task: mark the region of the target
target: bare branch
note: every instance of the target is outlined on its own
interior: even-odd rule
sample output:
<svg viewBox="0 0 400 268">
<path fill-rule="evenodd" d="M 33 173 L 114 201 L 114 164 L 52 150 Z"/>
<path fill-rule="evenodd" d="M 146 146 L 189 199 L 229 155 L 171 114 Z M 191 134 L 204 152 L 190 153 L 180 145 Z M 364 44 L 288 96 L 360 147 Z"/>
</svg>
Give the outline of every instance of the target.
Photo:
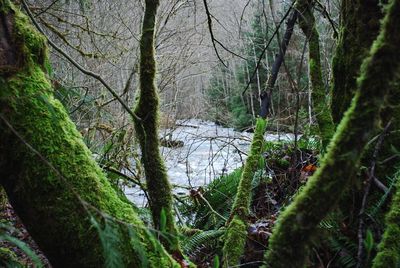
<svg viewBox="0 0 400 268">
<path fill-rule="evenodd" d="M 242 95 L 244 95 L 248 89 L 251 83 L 251 82 L 256 74 L 258 69 L 260 68 L 261 62 L 267 50 L 273 39 L 277 34 L 281 26 L 284 22 L 290 13 L 292 9 L 294 2 L 294 0 L 288 10 L 275 29 L 275 30 L 271 37 L 268 41 L 266 45 L 263 49 L 259 57 L 255 68 L 246 86 L 246 87 L 242 93 Z"/>
<path fill-rule="evenodd" d="M 137 120 L 141 120 L 129 107 L 120 97 L 115 90 L 111 88 L 99 74 L 93 72 L 86 69 L 78 63 L 70 56 L 59 47 L 52 41 L 48 37 L 43 30 L 34 17 L 28 6 L 24 0 L 21 1 L 21 2 L 28 15 L 37 29 L 45 36 L 50 46 L 64 57 L 80 71 L 86 75 L 90 76 L 99 81 L 112 95 L 123 107 L 131 116 Z"/>
</svg>

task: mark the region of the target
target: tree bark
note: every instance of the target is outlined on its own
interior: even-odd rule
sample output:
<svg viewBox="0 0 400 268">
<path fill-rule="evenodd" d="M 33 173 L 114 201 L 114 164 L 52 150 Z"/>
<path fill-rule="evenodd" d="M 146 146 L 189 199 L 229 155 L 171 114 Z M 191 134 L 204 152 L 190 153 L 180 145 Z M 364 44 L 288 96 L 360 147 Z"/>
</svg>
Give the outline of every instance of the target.
<svg viewBox="0 0 400 268">
<path fill-rule="evenodd" d="M 335 129 L 327 96 L 329 96 L 326 91 L 322 77 L 319 40 L 319 34 L 316 28 L 315 20 L 312 9 L 313 0 L 302 0 L 297 2 L 296 7 L 299 13 L 299 25 L 308 41 L 308 53 L 309 75 L 313 110 L 317 120 L 320 135 L 323 147 L 325 149 L 329 143 L 334 133 Z"/>
<path fill-rule="evenodd" d="M 45 38 L 31 27 L 28 19 L 8 0 L 0 0 L 0 161 L 0 182 L 6 191 L 10 202 L 32 236 L 54 267 L 104 267 L 106 262 L 99 233 L 93 227 L 91 220 L 93 216 L 101 225 L 106 217 L 115 221 L 118 241 L 116 250 L 120 252 L 122 257 L 120 263 L 128 267 L 140 267 L 144 261 L 151 267 L 160 267 L 179 266 L 166 252 L 138 217 L 132 205 L 118 196 L 96 163 L 61 103 L 53 97 L 53 89 L 44 70 L 48 64 Z M 136 235 L 134 240 L 130 233 Z M 12 56 L 16 60 L 8 60 Z"/>
<path fill-rule="evenodd" d="M 135 128 L 138 138 L 141 150 L 146 179 L 147 188 L 149 196 L 149 203 L 155 228 L 165 233 L 160 237 L 162 242 L 170 253 L 181 255 L 181 251 L 179 245 L 178 233 L 175 224 L 172 206 L 172 193 L 171 186 L 169 182 L 165 165 L 160 153 L 159 146 L 158 124 L 159 110 L 159 102 L 158 91 L 155 83 L 156 67 L 154 43 L 154 31 L 157 9 L 159 5 L 159 0 L 146 0 L 145 14 L 144 14 L 140 44 L 140 87 L 139 98 L 134 112 L 140 117 L 140 120 L 134 119 Z"/>
<path fill-rule="evenodd" d="M 270 239 L 269 249 L 266 254 L 265 260 L 268 267 L 303 267 L 307 250 L 307 246 L 318 224 L 334 206 L 348 183 L 355 174 L 366 144 L 372 137 L 376 131 L 379 120 L 379 113 L 389 92 L 390 84 L 398 75 L 400 64 L 400 56 L 398 52 L 400 48 L 400 0 L 393 0 L 381 28 L 381 33 L 371 48 L 370 55 L 364 62 L 360 72 L 359 85 L 349 109 L 339 125 L 332 142 L 318 170 L 309 180 L 306 186 L 280 216 L 277 224 Z"/>
<path fill-rule="evenodd" d="M 340 27 L 338 44 L 333 61 L 333 76 L 331 108 L 332 112 L 332 116 L 335 126 L 339 124 L 345 112 L 349 107 L 353 97 L 357 88 L 357 82 L 356 80 L 360 73 L 360 66 L 364 59 L 368 56 L 369 50 L 373 42 L 376 38 L 379 32 L 380 21 L 383 16 L 379 0 L 341 0 L 340 23 Z"/>
</svg>

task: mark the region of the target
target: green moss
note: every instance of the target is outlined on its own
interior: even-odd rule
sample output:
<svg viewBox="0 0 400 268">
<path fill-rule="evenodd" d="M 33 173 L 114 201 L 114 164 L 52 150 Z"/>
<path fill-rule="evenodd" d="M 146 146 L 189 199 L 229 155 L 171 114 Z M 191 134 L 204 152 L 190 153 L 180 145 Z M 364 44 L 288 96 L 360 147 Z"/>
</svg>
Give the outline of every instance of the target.
<svg viewBox="0 0 400 268">
<path fill-rule="evenodd" d="M 311 88 L 313 110 L 318 123 L 319 132 L 322 142 L 323 148 L 326 148 L 334 133 L 335 129 L 329 105 L 329 99 L 325 96 L 329 95 L 326 91 L 322 76 L 319 41 L 319 34 L 317 30 L 314 16 L 312 12 L 312 0 L 304 0 L 302 1 L 297 1 L 297 8 L 301 14 L 299 17 L 299 23 L 300 27 L 307 38 L 309 43 L 309 51 L 308 55 L 310 84 Z"/>
<path fill-rule="evenodd" d="M 155 18 L 159 4 L 159 0 L 147 0 L 146 5 L 142 28 L 142 34 L 140 42 L 140 87 L 139 98 L 135 110 L 135 112 L 142 120 L 135 119 L 134 123 L 142 154 L 142 160 L 145 172 L 147 189 L 149 196 L 149 203 L 152 214 L 153 222 L 157 230 L 161 230 L 161 221 L 164 217 L 166 222 L 165 230 L 169 236 L 164 236 L 160 237 L 162 242 L 169 252 L 181 255 L 181 250 L 179 244 L 178 233 L 175 224 L 175 220 L 172 207 L 172 193 L 171 186 L 169 182 L 165 165 L 160 153 L 159 146 L 158 126 L 159 114 L 159 99 L 155 81 L 156 67 L 154 45 L 154 30 L 156 18 Z"/>
<path fill-rule="evenodd" d="M 268 267 L 303 267 L 307 252 L 307 246 L 310 242 L 318 224 L 335 205 L 349 181 L 355 174 L 365 146 L 373 136 L 378 128 L 379 115 L 389 91 L 391 81 L 396 78 L 400 65 L 400 56 L 398 52 L 400 41 L 400 19 L 398 15 L 400 11 L 400 1 L 396 0 L 388 13 L 382 26 L 382 30 L 371 51 L 371 56 L 364 61 L 359 80 L 359 86 L 349 109 L 345 114 L 322 161 L 321 166 L 310 179 L 302 191 L 279 217 L 270 240 L 270 247 L 265 257 L 265 261 Z"/>
<path fill-rule="evenodd" d="M 17 256 L 14 252 L 7 248 L 1 247 L 0 248 L 0 266 L 5 267 L 23 267 L 23 266 L 19 261 Z"/>
<path fill-rule="evenodd" d="M 15 39 L 18 43 L 20 47 L 22 55 L 27 55 L 23 58 L 28 61 L 26 64 L 37 64 L 44 68 L 45 61 L 48 57 L 47 53 L 46 38 L 42 35 L 38 34 L 31 24 L 28 18 L 20 12 L 15 12 Z M 19 38 L 23 37 L 24 39 Z"/>
<path fill-rule="evenodd" d="M 262 118 L 257 118 L 256 127 L 249 155 L 244 166 L 234 203 L 232 208 L 230 217 L 231 221 L 227 223 L 228 225 L 226 233 L 226 238 L 223 251 L 224 257 L 223 259 L 228 261 L 228 265 L 237 265 L 240 257 L 243 252 L 246 239 L 247 229 L 246 231 L 247 223 L 247 217 L 249 213 L 249 208 L 251 200 L 251 194 L 253 177 L 258 167 L 262 151 L 264 147 L 264 134 L 266 126 L 266 121 Z"/>
<path fill-rule="evenodd" d="M 229 224 L 229 228 L 224 237 L 225 242 L 223 249 L 224 254 L 223 261 L 224 267 L 229 267 L 238 265 L 240 263 L 240 259 L 244 251 L 245 244 L 247 236 L 247 225 L 240 217 L 235 215 Z"/>
<path fill-rule="evenodd" d="M 400 263 L 400 182 L 397 182 L 396 191 L 392 200 L 389 212 L 386 216 L 385 221 L 386 227 L 381 241 L 378 247 L 378 252 L 373 261 L 373 268 L 394 267 L 399 267 Z M 398 15 L 400 11 L 400 1 L 396 0 L 391 2 L 387 7 L 387 15 L 383 23 L 386 25 L 385 29 L 385 33 L 393 35 L 400 35 L 399 31 L 400 19 Z M 390 86 L 390 99 L 388 100 L 389 108 L 388 114 L 394 116 L 393 119 L 394 128 L 397 130 L 400 123 L 399 114 L 394 112 L 399 111 L 398 100 L 399 99 L 393 98 L 399 94 L 399 74 Z M 381 57 L 388 57 L 389 52 L 396 49 L 396 47 L 393 43 L 386 40 L 385 36 L 382 32 L 379 37 L 380 43 L 375 43 L 372 49 L 377 53 L 382 53 Z M 398 52 L 400 42 L 400 38 L 397 36 L 392 38 L 396 41 L 397 49 Z M 396 141 L 395 145 L 397 145 L 399 141 L 398 135 L 395 136 L 390 142 Z M 367 76 L 359 80 L 359 83 L 368 82 Z M 399 61 L 400 57 L 398 56 L 392 60 L 395 61 Z M 392 67 L 388 67 L 384 72 L 390 71 Z M 382 47 L 386 49 L 382 52 L 380 51 Z M 392 142 L 388 144 L 392 147 Z M 400 177 L 398 173 L 396 177 Z M 368 67 L 365 65 L 364 69 Z"/>
<path fill-rule="evenodd" d="M 386 228 L 382 240 L 379 245 L 378 249 L 378 253 L 373 262 L 373 268 L 399 267 L 400 263 L 400 183 L 398 183 L 396 192 L 394 197 L 392 201 L 391 207 L 386 217 Z"/>
<path fill-rule="evenodd" d="M 140 260 L 137 256 L 138 247 L 146 254 L 150 267 L 167 267 L 177 265 L 147 230 L 134 211 L 131 205 L 120 199 L 92 157 L 91 153 L 83 142 L 82 138 L 61 103 L 53 97 L 51 85 L 42 69 L 46 60 L 44 39 L 28 25 L 28 20 L 18 11 L 13 9 L 16 30 L 13 38 L 23 46 L 25 64 L 19 72 L 1 80 L 0 103 L 0 113 L 6 120 L 0 120 L 0 181 L 6 190 L 13 206 L 32 236 L 54 266 L 87 267 L 103 267 L 102 248 L 98 234 L 91 224 L 88 209 L 95 213 L 92 207 L 132 226 L 138 238 L 133 245 L 124 225 L 120 225 L 119 232 L 121 241 L 117 250 L 123 253 L 123 263 L 127 266 L 140 266 Z M 12 7 L 9 1 L 1 1 L 8 6 L 7 12 L 11 12 Z"/>
</svg>

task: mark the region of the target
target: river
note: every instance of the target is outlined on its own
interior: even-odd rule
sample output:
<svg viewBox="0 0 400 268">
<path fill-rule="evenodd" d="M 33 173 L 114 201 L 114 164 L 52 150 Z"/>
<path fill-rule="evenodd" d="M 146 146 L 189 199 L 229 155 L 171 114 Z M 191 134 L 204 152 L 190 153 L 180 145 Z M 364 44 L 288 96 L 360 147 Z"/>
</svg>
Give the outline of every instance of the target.
<svg viewBox="0 0 400 268">
<path fill-rule="evenodd" d="M 236 131 L 232 128 L 227 128 L 217 125 L 212 122 L 195 119 L 178 121 L 176 127 L 172 129 L 164 129 L 160 132 L 163 137 L 170 136 L 172 140 L 176 140 L 183 141 L 183 146 L 178 148 L 173 148 L 161 147 L 161 151 L 167 166 L 169 178 L 176 194 L 187 194 L 187 187 L 196 187 L 203 186 L 211 182 L 214 178 L 230 172 L 242 165 L 247 156 L 253 134 L 246 132 L 240 132 Z M 137 187 L 132 188 L 126 187 L 124 191 L 128 198 L 138 206 L 144 206 L 146 203 L 146 199 L 142 191 Z M 288 140 L 293 140 L 294 134 L 278 133 L 265 133 L 265 139 L 269 141 Z"/>
</svg>

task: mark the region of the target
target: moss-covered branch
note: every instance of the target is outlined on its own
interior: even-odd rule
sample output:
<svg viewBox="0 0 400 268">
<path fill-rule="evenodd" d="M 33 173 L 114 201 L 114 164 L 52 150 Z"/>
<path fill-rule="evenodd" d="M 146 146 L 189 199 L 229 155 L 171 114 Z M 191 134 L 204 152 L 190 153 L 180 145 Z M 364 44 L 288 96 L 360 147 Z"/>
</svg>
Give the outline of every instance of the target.
<svg viewBox="0 0 400 268">
<path fill-rule="evenodd" d="M 313 0 L 298 0 L 296 6 L 299 13 L 299 25 L 307 39 L 309 44 L 308 53 L 309 74 L 312 98 L 312 103 L 315 115 L 317 120 L 319 131 L 323 146 L 323 148 L 326 148 L 333 135 L 335 130 L 329 105 L 329 100 L 322 77 L 319 38 L 319 34 L 316 28 L 315 20 L 312 9 Z"/>
<path fill-rule="evenodd" d="M 264 134 L 266 126 L 266 120 L 262 118 L 257 118 L 256 127 L 248 158 L 246 160 L 239 184 L 237 194 L 232 209 L 225 236 L 225 241 L 223 249 L 224 259 L 224 267 L 233 266 L 239 264 L 240 258 L 244 251 L 245 242 L 247 237 L 247 220 L 251 199 L 252 182 L 253 180 L 254 174 L 258 168 L 264 142 Z"/>
<path fill-rule="evenodd" d="M 379 245 L 378 249 L 378 253 L 373 262 L 373 268 L 399 267 L 400 263 L 400 181 L 398 177 L 397 189 L 395 194 L 393 198 L 390 210 L 386 216 L 386 226 L 384 234 L 382 240 Z"/>
<path fill-rule="evenodd" d="M 119 238 L 116 250 L 122 253 L 121 263 L 127 267 L 140 267 L 144 260 L 150 267 L 162 267 L 179 266 L 167 253 L 139 219 L 131 204 L 119 198 L 95 161 L 61 103 L 53 97 L 53 89 L 44 71 L 47 60 L 45 38 L 31 27 L 28 19 L 7 0 L 0 0 L 1 31 L 0 70 L 0 182 L 5 189 L 11 203 L 31 235 L 43 251 L 54 267 L 104 267 L 103 248 L 99 234 L 92 225 L 88 209 L 98 216 L 97 220 L 101 223 L 100 211 L 116 219 Z M 123 221 L 130 224 L 136 239 L 132 239 Z"/>
<path fill-rule="evenodd" d="M 365 146 L 376 131 L 379 118 L 379 113 L 389 90 L 390 83 L 398 73 L 400 65 L 400 56 L 398 52 L 400 48 L 400 0 L 391 1 L 385 20 L 382 25 L 381 32 L 371 49 L 369 57 L 365 60 L 361 69 L 358 89 L 349 109 L 346 113 L 337 130 L 319 169 L 309 180 L 305 188 L 285 210 L 279 218 L 270 241 L 270 247 L 264 258 L 268 267 L 303 267 L 308 245 L 317 225 L 335 205 L 339 197 L 355 173 Z"/>
<path fill-rule="evenodd" d="M 168 179 L 165 165 L 160 153 L 159 146 L 158 127 L 159 105 L 159 99 L 157 89 L 155 82 L 156 68 L 154 42 L 154 31 L 157 9 L 159 5 L 159 0 L 145 0 L 146 6 L 143 21 L 142 34 L 140 42 L 140 93 L 138 102 L 134 111 L 142 120 L 135 119 L 135 129 L 138 137 L 142 155 L 142 160 L 144 167 L 151 211 L 154 224 L 156 228 L 166 232 L 169 236 L 161 239 L 163 243 L 170 252 L 180 252 L 177 228 L 176 230 L 172 206 L 172 199 L 171 186 Z M 161 226 L 165 219 L 165 226 Z"/>
</svg>

